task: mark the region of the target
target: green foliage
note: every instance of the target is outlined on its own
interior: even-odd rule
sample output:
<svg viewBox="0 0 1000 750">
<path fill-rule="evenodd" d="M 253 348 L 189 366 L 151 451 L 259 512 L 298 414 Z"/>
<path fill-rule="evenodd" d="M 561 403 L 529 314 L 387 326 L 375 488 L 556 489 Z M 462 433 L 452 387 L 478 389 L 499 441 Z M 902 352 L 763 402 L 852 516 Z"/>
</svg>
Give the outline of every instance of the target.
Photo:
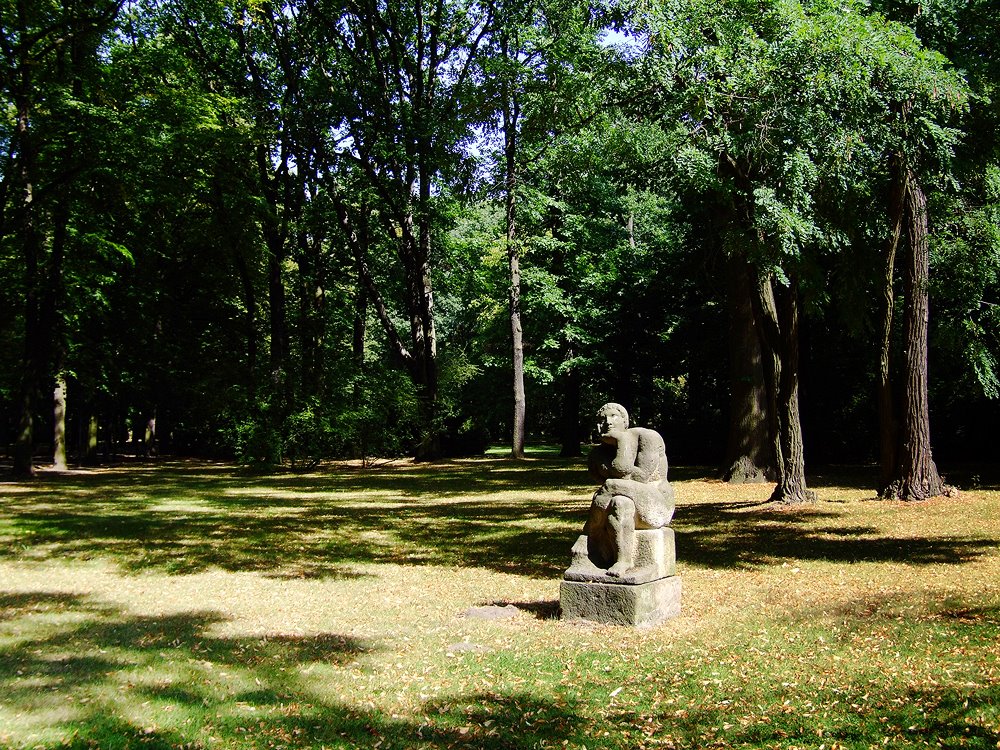
<svg viewBox="0 0 1000 750">
<path fill-rule="evenodd" d="M 11 312 L 0 321 L 0 410 L 4 442 L 12 440 L 25 378 L 20 357 L 32 348 L 41 360 L 34 415 L 42 443 L 49 426 L 48 380 L 57 368 L 70 373 L 70 432 L 81 445 L 91 415 L 98 416 L 106 455 L 114 454 L 132 423 L 156 415 L 165 450 L 236 455 L 249 462 L 306 464 L 328 456 L 403 455 L 431 428 L 465 447 L 504 438 L 510 429 L 509 277 L 504 216 L 505 168 L 503 107 L 518 106 L 514 237 L 521 254 L 529 431 L 548 438 L 574 424 L 583 440 L 595 405 L 612 397 L 629 403 L 637 420 L 686 435 L 709 458 L 721 443 L 725 375 L 724 258 L 743 252 L 782 282 L 803 285 L 816 341 L 836 341 L 833 352 L 810 350 L 814 405 L 845 417 L 830 442 L 848 444 L 865 413 L 873 362 L 866 355 L 879 251 L 884 244 L 887 157 L 903 153 L 931 191 L 934 398 L 944 415 L 969 413 L 998 393 L 1000 257 L 996 57 L 988 41 L 998 22 L 987 0 L 710 2 L 705 0 L 587 4 L 537 0 L 490 5 L 461 1 L 247 3 L 224 0 L 73 4 L 50 1 L 1 6 L 8 73 L 0 78 L 0 306 Z M 31 144 L 40 267 L 29 279 L 24 254 L 22 171 Z M 31 65 L 18 70 L 15 46 L 32 29 L 41 32 Z M 636 44 L 617 49 L 600 42 L 611 25 L 630 35 Z M 28 94 L 31 140 L 18 135 L 16 116 Z M 435 359 L 429 370 L 385 339 L 394 330 L 407 353 Z M 842 363 L 841 378 L 826 377 L 829 361 Z"/>
<path fill-rule="evenodd" d="M 404 373 L 386 368 L 373 368 L 354 380 L 353 405 L 339 413 L 335 421 L 337 441 L 335 455 L 351 455 L 363 458 L 406 455 L 412 449 L 420 421 L 419 400 L 415 385 Z"/>
<path fill-rule="evenodd" d="M 283 445 L 280 434 L 269 424 L 256 419 L 247 419 L 233 425 L 230 438 L 235 455 L 238 461 L 252 465 L 275 466 L 281 463 Z"/>
</svg>

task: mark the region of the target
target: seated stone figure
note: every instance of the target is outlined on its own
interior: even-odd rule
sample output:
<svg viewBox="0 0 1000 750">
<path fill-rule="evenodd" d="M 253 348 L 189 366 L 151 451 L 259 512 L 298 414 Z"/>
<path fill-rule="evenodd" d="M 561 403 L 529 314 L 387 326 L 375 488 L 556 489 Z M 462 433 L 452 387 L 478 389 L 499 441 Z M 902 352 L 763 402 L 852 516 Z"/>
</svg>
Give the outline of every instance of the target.
<svg viewBox="0 0 1000 750">
<path fill-rule="evenodd" d="M 594 578 L 593 573 L 601 573 L 612 578 L 635 577 L 636 529 L 661 529 L 670 523 L 674 510 L 674 492 L 667 479 L 667 462 L 663 438 L 654 430 L 629 426 L 628 412 L 619 404 L 607 403 L 598 411 L 598 428 L 602 442 L 591 452 L 588 463 L 591 475 L 603 482 L 593 497 L 589 517 L 584 527 L 586 551 L 578 544 L 574 549 L 574 562 L 567 574 L 568 578 Z"/>
</svg>

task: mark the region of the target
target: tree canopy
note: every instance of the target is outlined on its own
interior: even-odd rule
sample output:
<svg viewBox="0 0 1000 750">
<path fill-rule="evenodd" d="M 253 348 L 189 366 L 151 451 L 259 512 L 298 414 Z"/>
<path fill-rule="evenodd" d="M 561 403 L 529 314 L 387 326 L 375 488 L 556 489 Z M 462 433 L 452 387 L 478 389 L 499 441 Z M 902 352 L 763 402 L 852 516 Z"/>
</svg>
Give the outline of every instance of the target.
<svg viewBox="0 0 1000 750">
<path fill-rule="evenodd" d="M 222 456 L 267 463 L 405 454 L 427 459 L 505 444 L 522 456 L 525 439 L 557 441 L 570 456 L 590 437 L 592 415 L 604 401 L 618 401 L 665 436 L 671 460 L 716 463 L 729 479 L 777 479 L 776 500 L 807 501 L 806 462 L 882 461 L 881 490 L 904 498 L 946 490 L 932 475 L 931 443 L 946 460 L 996 460 L 988 435 L 1000 395 L 1000 152 L 994 17 L 987 2 L 856 2 L 852 0 L 675 0 L 581 3 L 570 0 L 184 0 L 78 3 L 2 0 L 0 145 L 0 338 L 8 355 L 0 365 L 0 421 L 17 473 L 30 473 L 35 460 L 108 460 L 124 450 Z"/>
</svg>

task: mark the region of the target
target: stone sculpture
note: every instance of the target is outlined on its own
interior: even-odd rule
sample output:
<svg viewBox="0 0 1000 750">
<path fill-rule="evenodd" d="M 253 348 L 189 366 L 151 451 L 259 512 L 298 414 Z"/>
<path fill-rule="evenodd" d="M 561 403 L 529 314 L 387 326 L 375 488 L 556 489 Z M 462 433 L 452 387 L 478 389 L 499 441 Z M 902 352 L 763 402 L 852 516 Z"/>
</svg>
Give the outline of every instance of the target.
<svg viewBox="0 0 1000 750">
<path fill-rule="evenodd" d="M 581 535 L 572 549 L 573 558 L 561 588 L 563 616 L 629 624 L 649 624 L 679 613 L 680 586 L 675 574 L 674 534 L 669 525 L 674 512 L 674 492 L 666 477 L 668 467 L 663 438 L 655 430 L 630 426 L 627 411 L 620 404 L 608 403 L 597 414 L 600 443 L 590 453 L 588 464 L 591 475 L 602 483 L 593 496 L 588 518 Z"/>
</svg>

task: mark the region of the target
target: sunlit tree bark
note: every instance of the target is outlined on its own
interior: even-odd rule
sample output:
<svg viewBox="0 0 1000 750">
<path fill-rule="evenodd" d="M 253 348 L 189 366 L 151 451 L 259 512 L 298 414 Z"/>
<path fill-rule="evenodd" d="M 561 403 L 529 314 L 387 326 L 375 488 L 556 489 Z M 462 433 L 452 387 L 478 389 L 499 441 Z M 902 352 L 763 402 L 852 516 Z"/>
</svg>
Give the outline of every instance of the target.
<svg viewBox="0 0 1000 750">
<path fill-rule="evenodd" d="M 883 484 L 880 493 L 883 498 L 907 500 L 922 500 L 946 493 L 946 489 L 932 457 L 928 395 L 928 332 L 929 310 L 929 234 L 926 197 L 917 177 L 911 168 L 902 166 L 899 172 L 902 188 L 902 227 L 906 238 L 902 272 L 904 285 L 902 389 L 900 418 L 895 430 L 896 443 L 891 457 L 883 457 L 883 466 L 890 461 L 893 469 L 888 482 Z M 883 435 L 883 444 L 893 437 Z"/>
</svg>

